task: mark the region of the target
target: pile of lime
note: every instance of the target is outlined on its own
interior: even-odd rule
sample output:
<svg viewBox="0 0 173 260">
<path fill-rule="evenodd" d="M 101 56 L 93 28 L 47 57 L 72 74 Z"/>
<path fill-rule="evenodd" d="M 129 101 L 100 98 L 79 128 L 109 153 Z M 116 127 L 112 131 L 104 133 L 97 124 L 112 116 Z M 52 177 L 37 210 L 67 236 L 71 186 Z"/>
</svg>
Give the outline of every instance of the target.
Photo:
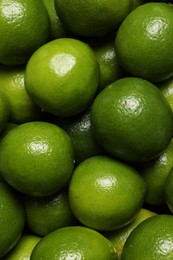
<svg viewBox="0 0 173 260">
<path fill-rule="evenodd" d="M 0 156 L 0 259 L 9 260 L 153 260 L 173 259 L 173 56 L 172 52 L 173 40 L 173 1 L 119 0 L 0 0 Z"/>
</svg>

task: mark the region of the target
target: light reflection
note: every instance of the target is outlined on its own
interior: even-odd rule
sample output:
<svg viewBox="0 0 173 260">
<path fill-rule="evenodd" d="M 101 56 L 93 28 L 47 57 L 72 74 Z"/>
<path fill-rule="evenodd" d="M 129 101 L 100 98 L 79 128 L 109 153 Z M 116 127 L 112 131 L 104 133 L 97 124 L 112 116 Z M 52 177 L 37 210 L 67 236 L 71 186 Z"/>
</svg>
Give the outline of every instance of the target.
<svg viewBox="0 0 173 260">
<path fill-rule="evenodd" d="M 63 255 L 63 252 L 61 252 L 60 260 L 82 260 L 83 258 L 83 257 L 80 252 L 74 251 L 74 253 L 71 249 L 70 251 L 65 251 Z"/>
<path fill-rule="evenodd" d="M 105 190 L 109 190 L 114 186 L 115 186 L 117 181 L 116 180 L 116 179 L 110 176 L 108 177 L 103 177 L 97 180 L 96 183 L 97 187 L 99 186 L 100 188 Z"/>
<path fill-rule="evenodd" d="M 16 19 L 20 19 L 24 15 L 25 7 L 20 3 L 18 3 L 10 1 L 9 2 L 5 2 L 3 7 L 1 7 L 1 11 L 4 18 L 8 20 L 13 21 L 13 19 L 15 23 Z"/>
<path fill-rule="evenodd" d="M 140 101 L 139 98 L 134 97 L 136 96 L 131 96 L 129 97 L 124 99 L 122 103 L 124 109 L 126 109 L 123 111 L 127 111 L 127 114 L 132 113 L 133 115 L 137 114 L 136 115 L 140 114 L 142 110 L 142 106 Z"/>
<path fill-rule="evenodd" d="M 49 145 L 46 143 L 41 142 L 37 141 L 38 142 L 31 142 L 28 146 L 28 150 L 29 152 L 34 154 L 47 153 L 50 149 L 49 150 Z"/>
<path fill-rule="evenodd" d="M 59 76 L 64 76 L 69 73 L 76 63 L 76 61 L 75 57 L 69 54 L 63 53 L 59 54 L 58 54 L 53 57 L 50 62 L 50 68 Z"/>
<path fill-rule="evenodd" d="M 173 251 L 173 242 L 172 241 L 168 239 L 169 240 L 166 239 L 164 240 L 163 240 L 159 247 L 160 250 L 159 250 L 161 254 L 161 255 L 165 256 L 169 254 L 169 253 Z"/>
<path fill-rule="evenodd" d="M 160 154 L 159 160 L 159 164 L 166 165 L 168 160 L 167 156 L 164 152 L 161 156 Z"/>
<path fill-rule="evenodd" d="M 151 39 L 156 39 L 157 37 L 161 37 L 160 36 L 167 26 L 167 23 L 162 19 L 157 19 L 153 21 L 151 21 L 149 22 L 146 28 L 147 36 Z"/>
<path fill-rule="evenodd" d="M 104 56 L 105 60 L 109 61 L 115 58 L 115 50 L 113 49 L 108 52 L 106 52 Z"/>
</svg>

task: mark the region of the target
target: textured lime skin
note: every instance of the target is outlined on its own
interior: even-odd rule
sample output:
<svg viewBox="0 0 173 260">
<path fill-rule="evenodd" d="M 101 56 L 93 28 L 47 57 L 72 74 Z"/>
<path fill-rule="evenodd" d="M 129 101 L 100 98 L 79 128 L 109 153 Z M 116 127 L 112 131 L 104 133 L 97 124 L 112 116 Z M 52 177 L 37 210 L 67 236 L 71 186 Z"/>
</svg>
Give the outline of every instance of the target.
<svg viewBox="0 0 173 260">
<path fill-rule="evenodd" d="M 150 160 L 156 157 L 164 150 L 171 140 L 173 131 L 173 120 L 171 108 L 161 92 L 157 87 L 144 79 L 131 77 L 127 77 L 118 80 L 110 85 L 97 95 L 94 101 L 91 112 L 91 122 L 96 138 L 105 149 L 114 156 L 124 160 L 138 163 Z"/>
<path fill-rule="evenodd" d="M 1 90 L 0 92 L 0 131 L 1 131 L 5 128 L 9 118 L 10 112 L 9 102 L 7 98 L 3 92 Z"/>
<path fill-rule="evenodd" d="M 34 234 L 26 234 L 24 233 L 21 237 L 17 244 L 16 245 L 3 259 L 4 260 L 20 260 L 24 259 L 26 260 L 30 260 L 30 256 L 34 248 L 41 238 L 41 237 L 38 236 Z"/>
<path fill-rule="evenodd" d="M 164 197 L 167 205 L 171 212 L 173 213 L 173 168 L 171 168 L 171 169 L 168 176 L 167 177 L 164 188 Z"/>
<path fill-rule="evenodd" d="M 170 78 L 159 83 L 156 85 L 158 86 L 160 90 L 163 94 L 167 100 L 171 107 L 172 113 L 173 111 L 173 76 L 171 77 Z"/>
<path fill-rule="evenodd" d="M 79 221 L 90 228 L 107 231 L 117 229 L 131 222 L 142 206 L 145 192 L 145 186 L 142 178 L 135 169 L 126 164 L 106 156 L 95 156 L 87 159 L 79 164 L 74 171 L 69 186 L 69 200 L 71 208 L 74 214 Z"/>
<path fill-rule="evenodd" d="M 29 228 L 36 234 L 42 236 L 44 236 L 53 231 L 59 228 L 67 226 L 74 225 L 78 222 L 77 221 L 72 212 L 69 206 L 68 195 L 67 191 L 68 190 L 64 189 L 59 192 L 53 195 L 39 198 L 37 197 L 25 196 L 24 198 L 24 202 L 26 214 L 26 222 Z"/>
<path fill-rule="evenodd" d="M 108 232 L 104 232 L 104 236 L 106 236 L 113 244 L 116 250 L 117 254 L 119 260 L 121 259 L 121 255 L 123 247 L 127 239 L 130 234 L 138 224 L 139 224 L 146 219 L 152 216 L 156 215 L 156 213 L 147 209 L 143 208 L 141 208 L 141 209 L 133 221 L 129 224 L 117 230 L 115 230 Z"/>
<path fill-rule="evenodd" d="M 164 194 L 166 182 L 168 176 L 170 171 L 173 166 L 173 139 L 161 154 L 156 158 L 139 166 L 139 171 L 144 179 L 146 184 L 146 191 L 145 202 L 151 205 L 163 205 L 166 203 Z"/>
<path fill-rule="evenodd" d="M 154 260 L 172 260 L 173 258 L 173 216 L 171 215 L 157 215 L 149 218 L 140 223 L 131 233 L 127 239 L 124 246 L 122 253 L 121 260 L 149 260 L 147 259 Z"/>
<path fill-rule="evenodd" d="M 0 20 L 1 24 L 0 31 L 1 40 L 0 45 L 0 63 L 8 65 L 15 65 L 26 64 L 26 63 L 34 51 L 42 45 L 48 40 L 50 27 L 49 17 L 46 9 L 42 1 L 43 0 L 32 0 L 28 1 L 24 0 L 1 0 L 0 5 Z"/>
<path fill-rule="evenodd" d="M 46 111 L 61 117 L 69 117 L 78 114 L 87 108 L 92 103 L 97 91 L 99 79 L 99 68 L 93 51 L 85 42 L 70 38 L 61 38 L 49 42 L 41 47 L 33 54 L 26 67 L 26 75 L 25 77 L 26 89 L 29 94 L 36 104 Z"/>
<path fill-rule="evenodd" d="M 5 180 L 16 189 L 26 194 L 36 196 L 47 196 L 59 191 L 70 179 L 73 169 L 74 163 L 73 150 L 70 138 L 64 130 L 52 124 L 44 122 L 29 122 L 19 125 L 12 130 L 1 140 L 0 161 L 0 170 Z"/>
<path fill-rule="evenodd" d="M 48 12 L 50 20 L 50 39 L 53 39 L 65 37 L 67 36 L 67 32 L 59 18 L 56 12 L 55 7 L 55 1 L 53 0 L 42 0 Z"/>
<path fill-rule="evenodd" d="M 94 2 L 91 0 L 79 1 L 75 0 L 55 0 L 55 6 L 56 10 L 63 24 L 72 32 L 79 35 L 86 36 L 103 36 L 113 31 L 113 32 L 117 29 L 119 25 L 128 14 L 130 12 L 132 5 L 132 1 L 126 0 L 121 0 L 121 2 L 117 0 L 95 0 Z"/>
<path fill-rule="evenodd" d="M 142 5 L 137 8 L 129 14 L 120 26 L 117 33 L 115 41 L 115 47 L 118 59 L 122 67 L 129 73 L 134 76 L 140 77 L 148 80 L 153 82 L 165 80 L 166 79 L 173 75 L 173 58 L 172 54 L 173 36 L 173 8 L 165 3 L 148 3 L 143 5 Z"/>
<path fill-rule="evenodd" d="M 31 260 L 41 260 L 64 259 L 76 259 L 97 260 L 95 259 L 103 260 L 107 259 L 108 260 L 115 260 L 117 259 L 115 251 L 111 242 L 102 235 L 96 231 L 86 227 L 78 226 L 72 226 L 70 227 L 66 227 L 58 229 L 44 237 L 40 241 L 36 246 L 33 251 L 31 255 Z"/>
<path fill-rule="evenodd" d="M 0 182 L 0 235 L 0 257 L 4 256 L 6 254 L 17 244 L 23 232 L 25 223 L 25 215 L 24 208 L 17 194 L 8 184 L 4 182 Z"/>
<path fill-rule="evenodd" d="M 94 135 L 93 130 L 91 126 L 90 114 L 91 114 L 90 108 L 84 112 L 78 115 L 71 118 L 59 118 L 55 117 L 55 118 L 52 122 L 58 125 L 64 129 L 69 135 L 71 139 L 73 146 L 75 157 L 75 163 L 76 165 L 83 161 L 84 160 L 90 157 L 97 155 L 105 154 L 106 152 L 102 147 L 97 141 Z"/>
<path fill-rule="evenodd" d="M 5 94 L 8 100 L 9 104 L 9 116 L 8 121 L 19 124 L 30 121 L 41 120 L 42 116 L 42 112 L 39 107 L 35 105 L 35 104 L 28 95 L 28 94 L 25 89 L 24 79 L 25 73 L 25 66 L 5 66 L 1 65 L 0 70 L 0 90 L 2 90 Z"/>
<path fill-rule="evenodd" d="M 105 37 L 100 42 L 100 39 L 93 40 L 93 43 L 91 39 L 91 46 L 93 49 L 100 68 L 100 78 L 99 87 L 98 91 L 100 91 L 104 88 L 109 84 L 124 76 L 124 73 L 118 62 L 117 56 L 115 50 L 114 41 L 114 37 L 110 36 L 112 37 Z"/>
</svg>

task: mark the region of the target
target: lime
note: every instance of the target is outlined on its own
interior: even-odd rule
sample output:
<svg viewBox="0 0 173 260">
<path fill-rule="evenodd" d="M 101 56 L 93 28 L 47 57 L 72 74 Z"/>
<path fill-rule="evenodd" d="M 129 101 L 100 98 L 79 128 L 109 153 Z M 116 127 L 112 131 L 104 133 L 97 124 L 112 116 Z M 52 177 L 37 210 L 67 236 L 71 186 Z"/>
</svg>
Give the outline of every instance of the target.
<svg viewBox="0 0 173 260">
<path fill-rule="evenodd" d="M 9 118 L 10 108 L 9 102 L 7 98 L 3 92 L 1 90 L 0 92 L 0 131 L 1 131 L 5 128 Z"/>
<path fill-rule="evenodd" d="M 25 213 L 23 205 L 18 195 L 15 190 L 13 190 L 11 186 L 10 186 L 6 183 L 0 181 L 0 234 L 0 257 L 2 257 L 8 253 L 18 242 L 23 232 L 25 223 Z"/>
<path fill-rule="evenodd" d="M 36 245 L 41 238 L 41 237 L 31 234 L 23 234 L 20 239 L 16 245 L 3 259 L 4 260 L 30 260 L 30 257 L 33 250 Z"/>
<path fill-rule="evenodd" d="M 124 246 L 122 253 L 121 260 L 149 260 L 147 259 L 153 260 L 157 259 L 158 260 L 173 260 L 173 215 L 166 215 L 162 214 L 160 215 L 153 216 L 145 220 L 138 225 L 131 233 L 127 239 Z"/>
<path fill-rule="evenodd" d="M 39 198 L 38 197 L 28 196 L 24 196 L 24 202 L 26 214 L 26 221 L 27 225 L 31 231 L 40 236 L 44 236 L 53 231 L 59 228 L 67 226 L 74 225 L 78 222 L 77 221 L 72 212 L 69 205 L 68 194 L 66 189 L 63 189 L 63 190 L 53 195 Z"/>
<path fill-rule="evenodd" d="M 31 260 L 41 260 L 64 259 L 84 259 L 93 260 L 97 259 L 102 260 L 108 259 L 109 260 L 117 260 L 115 251 L 111 242 L 98 232 L 89 228 L 80 226 L 69 226 L 71 227 L 66 227 L 58 229 L 42 238 L 35 247 L 31 255 Z"/>
<path fill-rule="evenodd" d="M 111 84 L 100 92 L 96 97 L 93 103 L 91 113 L 91 124 L 93 128 L 93 131 L 97 140 L 108 152 L 114 156 L 129 162 L 136 162 L 138 163 L 150 160 L 160 155 L 170 142 L 172 137 L 173 129 L 173 118 L 171 109 L 169 104 L 166 100 L 164 96 L 158 88 L 150 82 L 140 78 L 130 77 L 125 77 L 118 80 Z"/>
<path fill-rule="evenodd" d="M 57 116 L 64 117 L 73 116 L 83 111 L 92 103 L 97 91 L 99 79 L 99 68 L 93 51 L 89 45 L 79 40 L 68 38 L 61 38 L 49 42 L 38 49 L 32 56 L 27 64 L 25 77 L 26 89 L 28 93 L 36 104 L 44 110 Z"/>
<path fill-rule="evenodd" d="M 145 202 L 152 205 L 163 205 L 166 203 L 164 194 L 166 181 L 170 171 L 173 166 L 173 140 L 171 140 L 171 142 L 161 154 L 161 155 L 154 159 L 141 165 L 138 169 L 144 179 L 144 180 L 146 184 L 146 191 Z"/>
<path fill-rule="evenodd" d="M 86 226 L 96 230 L 105 231 L 114 230 L 126 225 L 132 221 L 138 213 L 142 206 L 145 194 L 145 186 L 142 178 L 134 168 L 124 163 L 107 156 L 95 156 L 87 159 L 82 162 L 75 168 L 69 184 L 69 202 L 73 213 L 80 222 Z"/>
<path fill-rule="evenodd" d="M 9 116 L 8 121 L 19 124 L 30 121 L 41 120 L 42 118 L 42 112 L 39 107 L 36 106 L 27 93 L 25 89 L 24 79 L 25 73 L 25 67 L 23 66 L 9 66 L 1 65 L 0 68 L 0 88 L 5 94 L 8 100 L 9 104 L 10 112 Z"/>
<path fill-rule="evenodd" d="M 102 36 L 116 30 L 120 24 L 128 14 L 131 10 L 132 0 L 120 0 L 122 1 L 114 0 L 101 0 L 103 1 L 95 0 L 96 1 L 88 0 L 83 1 L 75 0 L 55 0 L 55 7 L 57 12 L 60 19 L 67 29 L 75 34 L 83 36 Z"/>
<path fill-rule="evenodd" d="M 28 60 L 35 50 L 44 44 L 48 40 L 50 27 L 50 23 L 48 14 L 42 0 L 29 0 L 31 1 L 23 0 L 0 0 L 0 24 L 1 22 L 0 33 L 1 38 L 0 47 L 0 63 L 8 65 L 15 65 L 26 64 Z"/>
<path fill-rule="evenodd" d="M 19 125 L 5 135 L 1 142 L 0 157 L 0 171 L 4 179 L 13 187 L 17 190 L 25 194 L 36 196 L 47 196 L 57 192 L 66 185 L 70 178 L 73 170 L 74 162 L 72 143 L 69 136 L 64 130 L 57 126 L 46 122 L 30 122 Z"/>
<path fill-rule="evenodd" d="M 166 79 L 173 75 L 173 58 L 172 54 L 173 36 L 173 7 L 165 3 L 151 2 L 139 6 L 130 13 L 125 19 L 120 26 L 116 35 L 115 43 L 115 47 L 117 55 L 118 60 L 123 68 L 129 73 L 134 76 L 143 78 L 153 82 L 161 81 Z"/>
<path fill-rule="evenodd" d="M 137 215 L 133 221 L 129 224 L 117 230 L 106 232 L 105 231 L 104 236 L 108 238 L 113 244 L 117 253 L 118 259 L 121 259 L 121 255 L 123 248 L 124 245 L 127 239 L 130 234 L 138 224 L 139 224 L 146 219 L 152 216 L 156 215 L 156 213 L 152 211 L 145 208 L 142 208 Z"/>
</svg>

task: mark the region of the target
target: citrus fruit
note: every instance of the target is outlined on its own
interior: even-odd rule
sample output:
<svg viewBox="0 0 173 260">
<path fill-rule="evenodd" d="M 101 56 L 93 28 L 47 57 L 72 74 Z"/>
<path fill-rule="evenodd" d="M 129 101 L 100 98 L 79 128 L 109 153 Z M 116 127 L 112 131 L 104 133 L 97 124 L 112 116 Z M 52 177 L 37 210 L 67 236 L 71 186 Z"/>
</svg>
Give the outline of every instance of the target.
<svg viewBox="0 0 173 260">
<path fill-rule="evenodd" d="M 1 141 L 6 134 L 18 125 L 16 124 L 15 124 L 7 122 L 6 126 L 5 127 L 2 131 L 0 137 L 0 143 Z M 4 180 L 1 173 L 0 174 L 0 181 L 4 181 Z"/>
<path fill-rule="evenodd" d="M 131 222 L 135 217 L 141 208 L 142 206 L 145 193 L 145 186 L 142 178 L 135 169 L 124 163 L 107 156 L 95 156 L 87 159 L 82 162 L 75 168 L 69 184 L 69 201 L 72 211 L 78 220 L 84 225 L 97 230 L 106 231 L 117 229 Z"/>
<path fill-rule="evenodd" d="M 147 259 L 153 260 L 157 259 L 158 260 L 169 260 L 173 259 L 173 215 L 166 215 L 162 214 L 160 215 L 153 216 L 147 219 L 142 222 L 131 232 L 124 245 L 122 253 L 121 260 L 149 260 Z"/>
<path fill-rule="evenodd" d="M 9 118 L 10 108 L 8 100 L 4 93 L 1 90 L 0 92 L 0 131 L 2 131 L 5 127 L 7 123 Z"/>
<path fill-rule="evenodd" d="M 30 257 L 32 252 L 34 248 L 41 238 L 41 237 L 31 234 L 26 234 L 24 233 L 21 237 L 20 239 L 14 248 L 3 258 L 1 259 L 6 260 L 30 260 Z"/>
<path fill-rule="evenodd" d="M 8 132 L 9 132 L 17 126 L 19 125 L 13 123 L 7 122 L 5 127 L 1 133 L 0 138 L 0 143 L 1 141 Z"/>
<path fill-rule="evenodd" d="M 129 73 L 134 76 L 143 78 L 153 82 L 165 80 L 166 79 L 173 75 L 173 61 L 172 50 L 171 46 L 173 45 L 173 7 L 165 3 L 155 3 L 148 3 L 141 5 L 130 13 L 125 19 L 120 26 L 116 35 L 115 43 L 115 47 L 117 55 L 118 60 L 123 68 Z"/>
<path fill-rule="evenodd" d="M 23 232 L 25 223 L 25 213 L 24 208 L 22 203 L 19 199 L 18 195 L 15 190 L 13 190 L 11 186 L 4 182 L 0 182 L 0 235 L 0 257 L 2 257 L 10 251 L 18 242 Z"/>
<path fill-rule="evenodd" d="M 100 40 L 100 38 L 95 40 L 91 41 L 90 45 L 94 51 L 96 58 L 99 64 L 100 70 L 100 74 L 99 91 L 106 87 L 109 84 L 124 76 L 124 73 L 118 62 L 115 50 L 114 43 L 114 37 L 110 36 L 112 37 L 104 37 L 104 38 Z"/>
<path fill-rule="evenodd" d="M 164 197 L 167 205 L 171 212 L 173 213 L 173 168 L 171 168 L 169 173 L 165 182 L 164 191 Z"/>
<path fill-rule="evenodd" d="M 50 233 L 41 239 L 35 247 L 31 255 L 31 260 L 38 260 L 67 259 L 80 259 L 93 260 L 97 259 L 102 260 L 108 259 L 109 260 L 117 260 L 115 251 L 111 242 L 98 232 L 89 228 L 80 226 L 69 226 L 71 227 L 66 227 L 58 229 Z"/>
<path fill-rule="evenodd" d="M 68 34 L 66 29 L 60 20 L 55 9 L 55 1 L 53 0 L 42 0 L 45 5 L 46 8 L 49 16 L 50 22 L 50 37 L 49 35 L 50 40 L 53 39 L 64 37 L 66 37 Z"/>
<path fill-rule="evenodd" d="M 117 0 L 101 0 L 103 1 L 95 0 L 94 2 L 91 0 L 82 1 L 76 0 L 55 0 L 55 7 L 58 14 L 62 22 L 69 30 L 75 34 L 85 36 L 102 36 L 116 30 L 119 25 L 128 14 L 131 10 L 131 4 L 132 4 L 131 0 L 122 0 L 121 2 Z"/>
<path fill-rule="evenodd" d="M 99 68 L 93 51 L 89 46 L 89 45 L 79 40 L 68 38 L 61 38 L 49 42 L 38 49 L 32 56 L 27 64 L 25 77 L 26 89 L 29 94 L 36 104 L 46 111 L 55 115 L 62 117 L 67 117 L 75 115 L 86 109 L 94 99 L 98 87 L 99 77 Z"/>
<path fill-rule="evenodd" d="M 40 120 L 42 117 L 42 113 L 40 109 L 35 104 L 28 95 L 25 89 L 24 79 L 25 71 L 25 67 L 23 66 L 9 66 L 1 65 L 0 68 L 0 90 L 2 90 L 5 94 L 8 100 L 10 109 L 10 113 L 9 116 L 8 121 L 15 123 L 22 123 L 30 121 Z"/>
<path fill-rule="evenodd" d="M 160 205 L 165 204 L 164 192 L 165 188 L 165 184 L 170 171 L 173 166 L 173 140 L 171 140 L 171 142 L 161 154 L 161 155 L 154 159 L 141 165 L 138 169 L 144 179 L 144 180 L 146 184 L 146 189 L 145 202 L 152 205 Z"/>
<path fill-rule="evenodd" d="M 117 230 L 106 232 L 103 235 L 109 239 L 113 244 L 117 253 L 118 260 L 119 259 L 121 259 L 121 255 L 125 242 L 132 231 L 137 225 L 146 219 L 152 216 L 156 215 L 156 213 L 152 211 L 145 208 L 142 208 L 137 215 L 133 221 L 129 224 Z"/>
<path fill-rule="evenodd" d="M 150 160 L 158 156 L 166 147 L 171 141 L 173 130 L 173 120 L 171 108 L 161 92 L 157 87 L 148 81 L 140 78 L 130 77 L 125 77 L 118 80 L 111 84 L 100 92 L 96 97 L 93 103 L 91 113 L 91 124 L 96 138 L 101 145 L 112 155 L 126 161 L 139 163 L 141 162 Z"/>
<path fill-rule="evenodd" d="M 0 171 L 4 179 L 17 190 L 25 194 L 36 196 L 47 196 L 57 192 L 69 181 L 73 170 L 74 161 L 73 154 L 73 150 L 70 138 L 64 130 L 57 126 L 46 122 L 29 122 L 19 125 L 9 132 L 1 141 L 0 158 Z"/>
<path fill-rule="evenodd" d="M 52 121 L 54 123 L 58 125 L 64 129 L 69 135 L 71 139 L 73 146 L 75 159 L 75 163 L 76 165 L 83 161 L 84 160 L 90 157 L 97 155 L 105 154 L 106 152 L 99 144 L 96 139 L 94 135 L 93 131 L 91 127 L 90 112 L 90 108 L 76 116 L 69 118 L 59 118 L 55 117 Z"/>
<path fill-rule="evenodd" d="M 132 10 L 133 10 L 139 6 L 146 3 L 146 0 L 132 0 L 133 4 L 132 2 Z"/>
<path fill-rule="evenodd" d="M 163 94 L 170 105 L 173 113 L 173 76 L 169 78 L 168 79 L 161 82 L 159 82 L 157 86 L 158 86 L 160 90 Z"/>
<path fill-rule="evenodd" d="M 0 20 L 1 24 L 0 31 L 1 40 L 0 45 L 0 63 L 8 65 L 15 65 L 26 64 L 26 63 L 34 51 L 46 42 L 47 42 L 49 34 L 50 28 L 50 23 L 48 14 L 46 9 L 44 5 L 41 0 L 29 0 L 31 1 L 23 0 L 0 0 Z"/>
<path fill-rule="evenodd" d="M 72 212 L 70 208 L 68 198 L 68 194 L 66 189 L 63 189 L 63 190 L 53 195 L 39 198 L 38 197 L 28 196 L 24 196 L 24 202 L 26 214 L 26 221 L 27 225 L 31 231 L 40 236 L 44 236 L 53 231 L 59 228 L 67 226 L 74 225 L 78 222 L 77 221 Z"/>
</svg>

